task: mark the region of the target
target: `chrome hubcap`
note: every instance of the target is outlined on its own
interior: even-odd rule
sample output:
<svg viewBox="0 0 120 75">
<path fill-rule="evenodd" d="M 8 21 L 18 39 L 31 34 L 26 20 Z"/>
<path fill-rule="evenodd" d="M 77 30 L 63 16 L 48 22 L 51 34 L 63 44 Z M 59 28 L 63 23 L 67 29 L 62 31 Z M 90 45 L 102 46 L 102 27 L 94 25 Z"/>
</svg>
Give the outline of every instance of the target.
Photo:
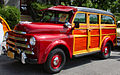
<svg viewBox="0 0 120 75">
<path fill-rule="evenodd" d="M 106 47 L 105 49 L 105 53 L 107 53 L 108 49 Z"/>
<path fill-rule="evenodd" d="M 53 62 L 55 66 L 58 65 L 59 61 L 59 58 L 57 56 L 54 60 L 54 62 Z"/>
</svg>

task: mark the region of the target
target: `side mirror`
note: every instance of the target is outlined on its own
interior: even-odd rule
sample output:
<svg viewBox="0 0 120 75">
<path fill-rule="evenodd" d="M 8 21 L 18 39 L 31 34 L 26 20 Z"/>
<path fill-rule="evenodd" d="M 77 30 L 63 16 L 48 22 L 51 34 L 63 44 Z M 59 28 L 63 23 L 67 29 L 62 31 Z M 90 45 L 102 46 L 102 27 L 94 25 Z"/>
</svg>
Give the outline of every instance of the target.
<svg viewBox="0 0 120 75">
<path fill-rule="evenodd" d="M 74 22 L 75 24 L 75 28 L 79 28 L 79 22 Z"/>
<path fill-rule="evenodd" d="M 67 21 L 64 25 L 65 28 L 71 28 L 72 24 L 71 24 L 68 22 Z"/>
</svg>

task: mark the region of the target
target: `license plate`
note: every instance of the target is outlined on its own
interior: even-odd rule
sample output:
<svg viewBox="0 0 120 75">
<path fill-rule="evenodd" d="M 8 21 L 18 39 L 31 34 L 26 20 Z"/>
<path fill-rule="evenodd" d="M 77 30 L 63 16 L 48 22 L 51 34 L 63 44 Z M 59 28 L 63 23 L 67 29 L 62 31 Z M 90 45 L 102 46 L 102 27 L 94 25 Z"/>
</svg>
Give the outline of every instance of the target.
<svg viewBox="0 0 120 75">
<path fill-rule="evenodd" d="M 7 54 L 7 56 L 13 59 L 14 59 L 14 53 L 10 51 L 8 51 Z"/>
</svg>

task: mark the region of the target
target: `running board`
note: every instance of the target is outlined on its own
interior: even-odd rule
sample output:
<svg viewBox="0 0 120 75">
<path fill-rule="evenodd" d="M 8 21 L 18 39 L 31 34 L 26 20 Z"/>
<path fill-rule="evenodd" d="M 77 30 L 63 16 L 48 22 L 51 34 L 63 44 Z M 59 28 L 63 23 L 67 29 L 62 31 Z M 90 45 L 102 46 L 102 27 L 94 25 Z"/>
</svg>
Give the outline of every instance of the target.
<svg viewBox="0 0 120 75">
<path fill-rule="evenodd" d="M 88 53 L 81 54 L 75 55 L 72 56 L 74 57 L 80 57 L 93 54 L 100 52 L 102 51 L 100 50 L 98 51 L 96 51 Z"/>
</svg>

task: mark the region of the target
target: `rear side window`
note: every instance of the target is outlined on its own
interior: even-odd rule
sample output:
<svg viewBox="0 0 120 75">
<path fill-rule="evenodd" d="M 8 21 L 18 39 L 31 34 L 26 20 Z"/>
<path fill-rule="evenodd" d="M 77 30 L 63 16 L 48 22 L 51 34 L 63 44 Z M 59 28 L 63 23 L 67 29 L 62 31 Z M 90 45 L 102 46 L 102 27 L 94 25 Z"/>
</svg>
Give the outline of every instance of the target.
<svg viewBox="0 0 120 75">
<path fill-rule="evenodd" d="M 76 22 L 79 23 L 86 23 L 86 14 L 84 13 L 78 13 L 75 18 L 74 21 L 75 24 Z"/>
<path fill-rule="evenodd" d="M 96 15 L 90 14 L 90 19 L 89 17 L 90 23 L 91 24 L 98 24 L 99 20 L 98 19 L 98 15 Z"/>
<path fill-rule="evenodd" d="M 113 18 L 109 16 L 103 16 L 105 15 L 101 16 L 101 24 L 115 24 L 114 21 L 114 19 Z"/>
</svg>

